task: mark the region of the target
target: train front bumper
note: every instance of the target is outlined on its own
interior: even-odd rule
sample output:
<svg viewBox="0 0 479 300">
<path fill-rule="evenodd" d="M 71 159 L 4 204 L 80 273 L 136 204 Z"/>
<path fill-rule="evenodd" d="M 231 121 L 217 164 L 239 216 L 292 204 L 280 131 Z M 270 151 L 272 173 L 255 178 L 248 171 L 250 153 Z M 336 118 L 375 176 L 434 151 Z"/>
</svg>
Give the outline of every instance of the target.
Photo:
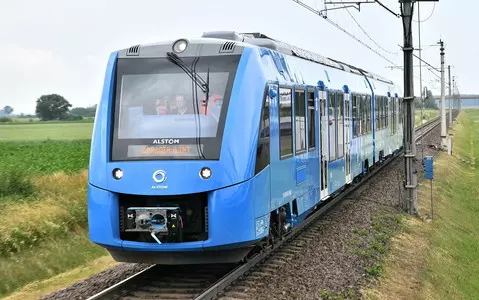
<svg viewBox="0 0 479 300">
<path fill-rule="evenodd" d="M 151 258 L 163 253 L 173 257 L 175 253 L 179 254 L 183 253 L 193 255 L 191 252 L 210 252 L 207 256 L 215 257 L 215 252 L 243 248 L 247 248 L 267 235 L 267 227 L 259 232 L 255 225 L 254 206 L 251 185 L 252 180 L 218 190 L 209 192 L 207 198 L 208 212 L 208 236 L 206 240 L 190 242 L 164 243 L 160 244 L 156 243 L 129 241 L 120 239 L 120 227 L 118 194 L 101 189 L 89 184 L 88 189 L 88 213 L 90 240 L 108 249 L 118 261 L 141 261 L 142 255 L 147 262 L 151 262 Z"/>
</svg>

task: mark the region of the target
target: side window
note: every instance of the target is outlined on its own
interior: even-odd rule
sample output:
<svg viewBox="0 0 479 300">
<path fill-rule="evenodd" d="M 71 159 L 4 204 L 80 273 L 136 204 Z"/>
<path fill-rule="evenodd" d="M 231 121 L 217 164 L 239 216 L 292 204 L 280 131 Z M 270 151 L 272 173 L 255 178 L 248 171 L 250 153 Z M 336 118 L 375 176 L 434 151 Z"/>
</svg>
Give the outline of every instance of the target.
<svg viewBox="0 0 479 300">
<path fill-rule="evenodd" d="M 336 97 L 336 102 L 338 114 L 337 120 L 338 118 L 337 125 L 337 158 L 343 157 L 344 155 L 344 113 L 345 109 L 344 104 L 344 97 L 343 93 L 338 93 Z"/>
<path fill-rule="evenodd" d="M 381 96 L 380 99 L 380 121 L 381 129 L 384 128 L 384 97 Z"/>
<path fill-rule="evenodd" d="M 357 128 L 357 97 L 354 93 L 352 96 L 352 123 L 353 137 L 355 137 L 358 135 Z"/>
<path fill-rule="evenodd" d="M 328 124 L 329 132 L 329 160 L 331 161 L 335 160 L 337 156 L 336 152 L 337 134 L 337 117 L 336 106 L 337 108 L 335 93 L 330 92 L 328 93 L 329 101 L 329 120 Z"/>
<path fill-rule="evenodd" d="M 293 150 L 292 139 L 292 92 L 290 88 L 280 88 L 279 109 L 279 118 L 280 140 L 280 153 L 281 159 L 287 158 L 288 156 L 292 155 Z"/>
<path fill-rule="evenodd" d="M 255 174 L 257 174 L 261 171 L 267 166 L 269 165 L 270 161 L 270 151 L 269 153 L 270 147 L 270 123 L 269 104 L 270 100 L 268 94 L 266 93 L 262 109 L 261 118 L 259 129 L 259 137 L 257 149 L 255 170 Z"/>
<path fill-rule="evenodd" d="M 403 98 L 399 98 L 399 117 L 398 119 L 400 124 L 403 124 L 403 116 L 404 118 L 403 109 Z"/>
<path fill-rule="evenodd" d="M 300 89 L 295 89 L 295 95 L 294 99 L 295 109 L 295 154 L 301 154 L 306 152 L 306 114 L 305 105 L 306 107 L 305 100 L 305 91 Z"/>
<path fill-rule="evenodd" d="M 368 95 L 367 97 L 366 95 L 367 109 L 367 132 L 372 132 L 372 119 L 371 121 L 372 115 L 372 97 Z"/>
<path fill-rule="evenodd" d="M 315 137 L 316 137 L 315 130 L 315 107 L 314 94 L 314 90 L 308 90 L 308 97 L 307 101 L 308 105 L 308 149 L 310 150 L 314 150 L 316 146 L 316 142 Z"/>
<path fill-rule="evenodd" d="M 389 97 L 385 97 L 385 127 L 389 127 L 389 103 L 390 99 Z"/>
<path fill-rule="evenodd" d="M 374 108 L 375 112 L 375 126 L 376 132 L 379 128 L 380 130 L 380 118 L 379 113 L 380 99 L 381 98 L 376 95 L 374 96 L 375 104 Z"/>
<path fill-rule="evenodd" d="M 367 115 L 366 102 L 366 98 L 363 94 L 360 99 L 361 120 L 361 134 L 365 134 L 367 131 L 366 123 Z"/>
</svg>

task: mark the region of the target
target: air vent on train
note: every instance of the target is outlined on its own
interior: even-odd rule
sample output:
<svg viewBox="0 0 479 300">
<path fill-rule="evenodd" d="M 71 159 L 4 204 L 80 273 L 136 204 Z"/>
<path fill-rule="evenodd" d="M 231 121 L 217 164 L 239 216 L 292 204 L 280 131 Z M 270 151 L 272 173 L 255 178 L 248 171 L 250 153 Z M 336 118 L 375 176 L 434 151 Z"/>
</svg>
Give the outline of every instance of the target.
<svg viewBox="0 0 479 300">
<path fill-rule="evenodd" d="M 129 56 L 137 56 L 139 55 L 140 45 L 137 45 L 130 47 L 127 51 L 126 55 Z"/>
<path fill-rule="evenodd" d="M 228 41 L 223 44 L 219 52 L 222 53 L 229 53 L 233 52 L 236 44 L 235 43 L 235 42 Z"/>
</svg>

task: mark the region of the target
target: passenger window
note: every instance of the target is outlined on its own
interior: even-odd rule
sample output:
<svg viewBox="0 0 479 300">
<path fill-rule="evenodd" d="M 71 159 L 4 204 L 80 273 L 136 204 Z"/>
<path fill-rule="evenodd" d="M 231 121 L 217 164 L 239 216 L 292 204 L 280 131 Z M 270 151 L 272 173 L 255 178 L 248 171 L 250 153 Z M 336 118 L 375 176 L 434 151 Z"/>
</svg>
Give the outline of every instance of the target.
<svg viewBox="0 0 479 300">
<path fill-rule="evenodd" d="M 279 117 L 280 139 L 280 153 L 281 159 L 287 158 L 292 155 L 293 151 L 292 136 L 292 92 L 290 88 L 280 88 L 279 109 Z"/>
<path fill-rule="evenodd" d="M 305 91 L 300 89 L 295 89 L 295 95 L 294 99 L 295 107 L 295 154 L 301 154 L 306 152 L 306 116 L 305 105 L 306 107 L 305 100 Z"/>
<path fill-rule="evenodd" d="M 329 160 L 332 161 L 336 159 L 336 153 L 337 133 L 337 129 L 336 131 L 337 124 L 336 99 L 335 94 L 331 92 L 328 93 L 329 99 L 329 120 L 328 124 L 329 132 Z"/>
<path fill-rule="evenodd" d="M 344 109 L 345 111 L 344 104 L 344 96 L 342 93 L 338 93 L 337 95 L 336 93 L 336 102 L 338 114 L 337 120 L 337 158 L 343 157 L 344 155 Z"/>
<path fill-rule="evenodd" d="M 389 99 L 391 98 L 385 97 L 385 127 L 389 127 Z"/>
<path fill-rule="evenodd" d="M 270 100 L 268 94 L 266 93 L 263 104 L 260 125 L 259 137 L 257 149 L 255 170 L 255 174 L 257 174 L 261 171 L 267 166 L 269 165 L 270 161 L 270 123 L 269 104 Z"/>
<path fill-rule="evenodd" d="M 361 129 L 360 133 L 363 134 L 366 132 L 367 132 L 366 125 L 367 112 L 366 107 L 366 97 L 363 95 L 361 95 L 360 101 L 361 119 Z"/>
<path fill-rule="evenodd" d="M 367 118 L 366 121 L 367 124 L 365 125 L 368 127 L 368 131 L 366 132 L 371 132 L 372 130 L 371 116 L 372 112 L 371 110 L 372 106 L 371 96 L 366 96 L 366 104 L 368 108 L 366 118 Z"/>
<path fill-rule="evenodd" d="M 314 94 L 314 90 L 308 90 L 308 149 L 310 150 L 314 150 L 316 146 L 315 139 L 315 107 Z"/>
<path fill-rule="evenodd" d="M 379 110 L 380 126 L 381 130 L 384 126 L 384 98 L 382 97 L 380 97 L 380 101 Z"/>
</svg>

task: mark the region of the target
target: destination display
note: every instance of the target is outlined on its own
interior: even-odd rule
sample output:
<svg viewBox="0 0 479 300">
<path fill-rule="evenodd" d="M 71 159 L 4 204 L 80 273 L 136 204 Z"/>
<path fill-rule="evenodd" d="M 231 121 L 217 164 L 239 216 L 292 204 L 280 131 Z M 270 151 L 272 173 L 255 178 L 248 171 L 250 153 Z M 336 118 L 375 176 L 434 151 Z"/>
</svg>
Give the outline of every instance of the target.
<svg viewBox="0 0 479 300">
<path fill-rule="evenodd" d="M 198 156 L 198 145 L 128 145 L 128 157 L 151 157 L 166 156 L 185 157 Z M 202 151 L 203 149 L 203 145 L 200 145 Z"/>
</svg>

